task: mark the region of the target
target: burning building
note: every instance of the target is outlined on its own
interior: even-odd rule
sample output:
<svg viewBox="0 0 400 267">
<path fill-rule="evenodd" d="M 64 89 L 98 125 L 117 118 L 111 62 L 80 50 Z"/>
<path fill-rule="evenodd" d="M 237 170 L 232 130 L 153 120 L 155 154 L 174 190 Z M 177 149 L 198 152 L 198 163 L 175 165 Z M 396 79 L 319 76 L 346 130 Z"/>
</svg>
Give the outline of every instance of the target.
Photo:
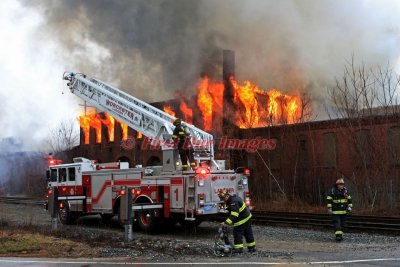
<svg viewBox="0 0 400 267">
<path fill-rule="evenodd" d="M 196 86 L 196 94 L 188 98 L 178 91 L 175 99 L 153 103 L 155 107 L 213 134 L 216 140 L 216 159 L 227 159 L 228 167 L 249 166 L 253 172 L 251 185 L 254 199 L 260 203 L 265 203 L 269 200 L 283 197 L 298 198 L 313 203 L 323 204 L 325 191 L 338 176 L 345 176 L 346 180 L 355 182 L 365 177 L 360 183 L 369 188 L 376 183 L 377 170 L 384 171 L 385 177 L 393 182 L 391 186 L 396 189 L 392 199 L 398 199 L 400 155 L 400 128 L 398 116 L 373 116 L 354 122 L 345 119 L 316 122 L 307 122 L 309 113 L 303 95 L 298 91 L 284 92 L 277 89 L 263 89 L 258 85 L 250 81 L 239 82 L 235 77 L 233 51 L 223 51 L 223 81 L 212 80 L 213 75 L 202 74 Z M 98 162 L 127 161 L 132 165 L 141 164 L 146 166 L 162 164 L 161 150 L 141 150 L 141 134 L 128 127 L 105 113 L 92 113 L 83 115 L 79 118 L 81 129 L 81 144 L 69 152 L 70 158 L 81 156 L 100 161 Z M 273 149 L 224 149 L 218 150 L 218 143 L 225 138 L 240 140 L 248 140 L 248 144 L 254 144 L 260 140 L 277 140 Z M 361 189 L 354 194 L 368 198 L 368 190 Z"/>
</svg>

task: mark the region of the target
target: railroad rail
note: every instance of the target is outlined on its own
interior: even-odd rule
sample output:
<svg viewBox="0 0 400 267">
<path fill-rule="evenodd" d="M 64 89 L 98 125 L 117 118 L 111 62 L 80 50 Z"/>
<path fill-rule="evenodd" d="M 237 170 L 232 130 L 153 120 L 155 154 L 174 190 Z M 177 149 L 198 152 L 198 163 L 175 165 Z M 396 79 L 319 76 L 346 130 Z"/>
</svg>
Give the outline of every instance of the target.
<svg viewBox="0 0 400 267">
<path fill-rule="evenodd" d="M 253 218 L 253 222 L 260 225 L 273 225 L 280 226 L 285 225 L 299 227 L 309 227 L 332 228 L 332 224 L 331 215 L 327 214 L 304 213 L 267 211 L 263 210 L 252 210 Z M 400 233 L 400 217 L 376 216 L 370 216 L 352 215 L 350 214 L 347 218 L 347 228 L 350 230 L 368 232 L 373 232 Z M 42 206 L 46 203 L 44 201 L 32 198 L 20 197 L 0 197 L 0 202 L 14 204 L 35 205 Z"/>
<path fill-rule="evenodd" d="M 18 204 L 33 205 L 42 206 L 46 203 L 45 202 L 44 200 L 39 200 L 36 198 L 18 197 L 0 197 L 0 202 L 14 204 Z"/>
<path fill-rule="evenodd" d="M 327 214 L 302 213 L 286 212 L 280 212 L 262 211 L 252 210 L 253 217 L 253 221 L 258 224 L 269 225 L 281 225 L 302 226 L 332 228 L 332 222 L 331 215 Z M 355 215 L 351 214 L 347 216 L 346 224 L 348 229 L 358 231 L 371 232 L 369 231 L 400 233 L 400 217 L 367 216 Z"/>
</svg>

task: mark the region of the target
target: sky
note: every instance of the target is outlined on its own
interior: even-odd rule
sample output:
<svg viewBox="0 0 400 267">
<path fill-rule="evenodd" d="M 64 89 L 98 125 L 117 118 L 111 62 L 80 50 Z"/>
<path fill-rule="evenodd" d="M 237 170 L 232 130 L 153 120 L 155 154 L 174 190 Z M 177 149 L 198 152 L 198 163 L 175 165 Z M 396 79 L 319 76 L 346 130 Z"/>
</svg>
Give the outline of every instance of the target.
<svg viewBox="0 0 400 267">
<path fill-rule="evenodd" d="M 279 1 L 265 0 L 176 0 L 172 1 L 160 0 L 113 1 L 109 0 L 1 0 L 0 5 L 0 31 L 2 35 L 0 54 L 0 139 L 12 137 L 21 141 L 25 149 L 31 150 L 44 149 L 50 130 L 62 121 L 75 120 L 79 113 L 81 101 L 70 93 L 62 80 L 63 71 L 82 72 L 116 86 L 138 98 L 150 102 L 173 98 L 175 90 L 184 90 L 190 96 L 202 70 L 212 70 L 220 74 L 220 50 L 225 49 L 235 50 L 236 59 L 236 77 L 239 81 L 250 80 L 266 90 L 276 88 L 288 93 L 297 88 L 311 93 L 317 103 L 324 98 L 324 92 L 343 71 L 344 64 L 353 55 L 356 61 L 371 66 L 390 63 L 399 73 L 400 69 L 400 1 L 390 0 L 369 1 L 365 0 L 283 0 Z"/>
</svg>

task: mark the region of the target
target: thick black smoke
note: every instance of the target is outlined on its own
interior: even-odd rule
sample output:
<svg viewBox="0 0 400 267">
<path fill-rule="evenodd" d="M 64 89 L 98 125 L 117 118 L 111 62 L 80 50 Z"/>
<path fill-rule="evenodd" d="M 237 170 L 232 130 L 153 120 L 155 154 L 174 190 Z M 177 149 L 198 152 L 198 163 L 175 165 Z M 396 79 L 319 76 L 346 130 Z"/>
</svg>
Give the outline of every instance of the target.
<svg viewBox="0 0 400 267">
<path fill-rule="evenodd" d="M 394 1 L 387 0 L 379 1 L 307 1 L 285 0 L 278 1 L 258 0 L 222 0 L 218 1 L 204 0 L 140 0 L 132 1 L 64 0 L 42 1 L 20 0 L 27 6 L 40 10 L 45 19 L 40 34 L 61 43 L 66 59 L 74 64 L 77 71 L 81 71 L 111 82 L 140 98 L 150 101 L 162 100 L 172 96 L 174 91 L 194 84 L 202 71 L 212 69 L 220 71 L 221 49 L 233 49 L 236 53 L 236 75 L 239 80 L 247 79 L 257 83 L 264 89 L 277 88 L 281 90 L 306 89 L 321 97 L 323 89 L 337 76 L 341 75 L 345 62 L 353 53 L 356 59 L 372 65 L 390 61 L 394 63 L 400 56 L 399 5 Z"/>
</svg>

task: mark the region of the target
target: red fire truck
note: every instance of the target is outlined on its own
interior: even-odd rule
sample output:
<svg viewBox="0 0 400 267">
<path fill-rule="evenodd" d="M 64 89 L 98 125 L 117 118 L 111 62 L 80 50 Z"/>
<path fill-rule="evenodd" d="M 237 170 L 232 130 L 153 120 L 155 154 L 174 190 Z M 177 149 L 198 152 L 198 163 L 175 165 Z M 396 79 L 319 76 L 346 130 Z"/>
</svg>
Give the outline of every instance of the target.
<svg viewBox="0 0 400 267">
<path fill-rule="evenodd" d="M 156 229 L 160 222 L 192 222 L 196 224 L 223 211 L 217 191 L 224 188 L 244 199 L 247 205 L 251 205 L 248 187 L 249 169 L 226 170 L 224 160 L 214 160 L 214 144 L 212 135 L 201 130 L 192 125 L 186 124 L 186 129 L 190 135 L 192 142 L 191 150 L 197 166 L 194 170 L 182 171 L 178 150 L 171 147 L 170 142 L 174 127 L 172 123 L 174 117 L 101 81 L 82 74 L 64 73 L 64 79 L 68 80 L 68 86 L 72 92 L 100 110 L 108 113 L 144 135 L 150 137 L 152 141 L 162 144 L 163 156 L 163 164 L 159 166 L 152 166 L 129 168 L 128 163 L 122 162 L 103 164 L 97 164 L 86 158 L 75 158 L 73 163 L 49 166 L 48 176 L 48 194 L 52 194 L 56 187 L 58 192 L 59 214 L 60 221 L 65 224 L 70 224 L 74 222 L 81 216 L 92 214 L 100 214 L 105 220 L 121 214 L 120 196 L 126 195 L 126 189 L 132 190 L 133 200 L 132 209 L 139 225 L 143 230 L 150 231 Z"/>
</svg>

